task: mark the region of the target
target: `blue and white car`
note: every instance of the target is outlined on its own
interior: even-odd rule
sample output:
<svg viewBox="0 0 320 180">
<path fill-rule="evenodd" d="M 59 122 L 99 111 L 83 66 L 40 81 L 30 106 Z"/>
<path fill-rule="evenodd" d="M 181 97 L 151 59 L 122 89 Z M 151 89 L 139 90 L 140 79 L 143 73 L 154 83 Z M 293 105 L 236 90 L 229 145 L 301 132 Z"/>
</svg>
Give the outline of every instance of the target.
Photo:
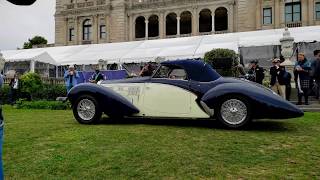
<svg viewBox="0 0 320 180">
<path fill-rule="evenodd" d="M 97 123 L 101 118 L 103 112 L 111 118 L 141 117 L 154 118 L 169 118 L 204 119 L 216 119 L 228 128 L 240 128 L 246 125 L 253 119 L 263 119 L 267 118 L 278 119 L 283 119 L 299 117 L 304 115 L 303 111 L 296 106 L 282 98 L 269 89 L 249 81 L 232 78 L 225 78 L 220 76 L 210 65 L 198 60 L 164 61 L 151 77 L 145 77 L 110 81 L 106 80 L 98 84 L 82 84 L 72 88 L 68 94 L 68 98 L 72 104 L 74 116 L 79 123 L 86 124 Z"/>
</svg>

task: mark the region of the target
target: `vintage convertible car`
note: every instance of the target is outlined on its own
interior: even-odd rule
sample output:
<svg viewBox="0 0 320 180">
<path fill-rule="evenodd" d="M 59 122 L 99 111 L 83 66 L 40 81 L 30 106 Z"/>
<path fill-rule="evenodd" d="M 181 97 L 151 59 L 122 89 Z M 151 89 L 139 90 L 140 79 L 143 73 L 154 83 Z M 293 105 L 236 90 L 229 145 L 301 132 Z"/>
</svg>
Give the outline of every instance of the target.
<svg viewBox="0 0 320 180">
<path fill-rule="evenodd" d="M 74 116 L 79 123 L 86 124 L 97 123 L 100 119 L 103 112 L 111 118 L 136 117 L 161 118 L 167 118 L 216 119 L 228 128 L 239 128 L 246 125 L 253 119 L 269 118 L 276 119 L 282 119 L 299 117 L 305 114 L 300 109 L 291 103 L 285 100 L 269 89 L 255 83 L 239 79 L 222 77 L 209 65 L 199 60 L 177 60 L 171 61 L 163 62 L 151 77 L 145 77 L 111 81 L 107 80 L 97 84 L 81 84 L 71 89 L 68 94 L 68 98 L 72 104 Z"/>
</svg>

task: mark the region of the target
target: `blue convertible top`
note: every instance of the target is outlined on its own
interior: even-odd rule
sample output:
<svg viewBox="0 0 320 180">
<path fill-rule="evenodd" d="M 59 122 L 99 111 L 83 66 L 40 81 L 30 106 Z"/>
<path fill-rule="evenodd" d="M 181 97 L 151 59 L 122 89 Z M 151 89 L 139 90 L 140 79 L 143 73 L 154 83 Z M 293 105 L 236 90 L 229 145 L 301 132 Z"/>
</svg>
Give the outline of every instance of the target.
<svg viewBox="0 0 320 180">
<path fill-rule="evenodd" d="M 202 61 L 201 60 L 187 59 L 188 60 L 184 60 L 166 61 L 161 63 L 162 65 L 167 66 L 177 66 L 182 68 L 185 69 L 189 79 L 194 81 L 205 82 L 215 81 L 217 79 L 221 77 L 209 64 L 205 63 Z"/>
</svg>

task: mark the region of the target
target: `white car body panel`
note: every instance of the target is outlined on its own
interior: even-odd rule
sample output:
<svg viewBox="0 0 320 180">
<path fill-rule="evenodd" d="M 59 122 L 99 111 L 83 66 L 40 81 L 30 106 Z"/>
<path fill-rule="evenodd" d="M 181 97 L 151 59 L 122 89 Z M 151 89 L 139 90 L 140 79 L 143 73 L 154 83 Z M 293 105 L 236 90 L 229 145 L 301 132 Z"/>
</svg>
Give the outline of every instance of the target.
<svg viewBox="0 0 320 180">
<path fill-rule="evenodd" d="M 147 117 L 161 117 L 184 118 L 209 118 L 210 116 L 202 110 L 196 102 L 197 96 L 191 92 L 176 86 L 158 83 L 121 83 L 117 84 L 101 84 L 105 87 L 109 88 L 113 90 L 127 99 L 141 111 L 137 114 L 132 115 L 134 116 Z"/>
</svg>

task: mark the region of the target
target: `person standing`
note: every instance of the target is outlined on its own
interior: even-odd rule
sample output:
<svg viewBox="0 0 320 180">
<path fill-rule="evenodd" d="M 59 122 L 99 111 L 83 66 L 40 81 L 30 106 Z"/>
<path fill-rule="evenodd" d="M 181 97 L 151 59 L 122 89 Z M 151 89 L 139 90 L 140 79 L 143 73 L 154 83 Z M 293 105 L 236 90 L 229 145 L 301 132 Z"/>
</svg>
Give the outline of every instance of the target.
<svg viewBox="0 0 320 180">
<path fill-rule="evenodd" d="M 244 67 L 241 63 L 239 59 L 236 59 L 234 62 L 234 68 L 233 66 L 234 72 L 234 77 L 238 78 L 242 78 L 244 77 L 246 73 L 244 69 Z"/>
<path fill-rule="evenodd" d="M 291 82 L 292 76 L 290 72 L 286 71 L 286 68 L 285 70 L 284 77 L 286 89 L 285 93 L 286 91 L 286 100 L 289 101 L 290 101 L 291 93 L 292 85 L 291 87 Z"/>
<path fill-rule="evenodd" d="M 284 67 L 280 65 L 280 59 L 277 59 L 277 58 L 272 61 L 273 65 L 270 69 L 271 81 L 270 80 L 271 89 L 275 92 L 277 93 L 285 99 L 286 99 L 286 89 L 284 76 L 285 72 L 285 68 Z"/>
<path fill-rule="evenodd" d="M 302 98 L 304 95 L 305 101 L 305 105 L 309 105 L 308 98 L 309 94 L 310 82 L 311 77 L 310 76 L 311 66 L 311 62 L 306 59 L 304 53 L 299 53 L 298 56 L 298 60 L 295 64 L 294 69 L 294 74 L 297 90 L 298 88 L 298 101 L 297 105 L 302 105 Z"/>
<path fill-rule="evenodd" d="M 19 80 L 18 75 L 19 74 L 15 73 L 14 77 L 11 79 L 9 84 L 10 88 L 10 101 L 11 105 L 15 104 L 17 98 L 19 87 Z"/>
<path fill-rule="evenodd" d="M 313 62 L 312 67 L 313 71 L 312 75 L 315 81 L 316 86 L 315 91 L 316 99 L 319 99 L 320 91 L 320 50 L 315 50 L 314 53 L 315 60 Z"/>
<path fill-rule="evenodd" d="M 89 81 L 89 82 L 97 84 L 95 83 L 97 83 L 102 80 L 104 80 L 104 76 L 100 71 L 98 67 L 97 67 L 94 74 L 92 75 Z"/>
<path fill-rule="evenodd" d="M 79 78 L 80 77 L 77 71 L 76 71 L 74 66 L 72 65 L 71 64 L 66 72 L 65 71 L 64 77 L 67 90 L 67 92 L 69 92 L 71 88 L 77 85 L 77 81 Z"/>
<path fill-rule="evenodd" d="M 258 65 L 258 61 L 256 60 L 254 60 L 250 62 L 250 70 L 248 71 L 249 79 L 250 80 L 259 84 L 262 84 L 263 82 L 264 77 L 265 77 L 264 73 L 264 69 Z"/>
</svg>

